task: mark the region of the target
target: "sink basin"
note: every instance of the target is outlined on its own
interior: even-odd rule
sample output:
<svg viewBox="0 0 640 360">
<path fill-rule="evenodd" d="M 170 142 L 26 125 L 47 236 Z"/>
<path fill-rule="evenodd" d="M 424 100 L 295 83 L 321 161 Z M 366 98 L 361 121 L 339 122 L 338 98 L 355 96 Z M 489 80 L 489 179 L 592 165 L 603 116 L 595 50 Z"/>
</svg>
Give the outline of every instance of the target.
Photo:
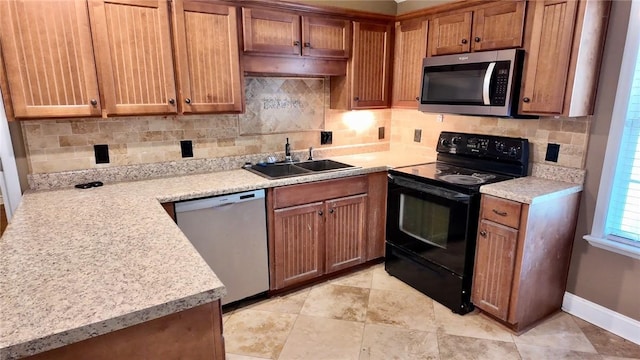
<svg viewBox="0 0 640 360">
<path fill-rule="evenodd" d="M 345 169 L 354 168 L 354 166 L 331 160 L 325 159 L 296 163 L 288 163 L 262 164 L 254 165 L 246 169 L 252 172 L 270 179 L 275 179 L 298 176 L 327 171 L 335 171 Z"/>
<path fill-rule="evenodd" d="M 325 171 L 341 169 L 350 168 L 354 166 L 331 160 L 325 159 L 323 160 L 317 160 L 305 162 L 297 163 L 296 166 L 309 170 L 314 171 Z"/>
<path fill-rule="evenodd" d="M 286 177 L 302 175 L 311 173 L 311 171 L 297 166 L 292 164 L 269 164 L 265 165 L 255 165 L 247 169 L 253 172 L 271 179 L 284 178 Z"/>
</svg>

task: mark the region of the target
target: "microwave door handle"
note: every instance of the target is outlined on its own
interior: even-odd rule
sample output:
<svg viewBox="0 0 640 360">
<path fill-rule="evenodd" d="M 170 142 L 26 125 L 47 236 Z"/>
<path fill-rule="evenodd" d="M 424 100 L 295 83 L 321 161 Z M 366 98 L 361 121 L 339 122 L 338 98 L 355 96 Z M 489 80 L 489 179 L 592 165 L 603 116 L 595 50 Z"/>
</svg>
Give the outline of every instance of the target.
<svg viewBox="0 0 640 360">
<path fill-rule="evenodd" d="M 496 63 L 495 62 L 491 62 L 488 66 L 487 70 L 484 77 L 483 88 L 483 101 L 484 105 L 491 105 L 490 92 L 490 83 L 492 78 Z"/>
</svg>

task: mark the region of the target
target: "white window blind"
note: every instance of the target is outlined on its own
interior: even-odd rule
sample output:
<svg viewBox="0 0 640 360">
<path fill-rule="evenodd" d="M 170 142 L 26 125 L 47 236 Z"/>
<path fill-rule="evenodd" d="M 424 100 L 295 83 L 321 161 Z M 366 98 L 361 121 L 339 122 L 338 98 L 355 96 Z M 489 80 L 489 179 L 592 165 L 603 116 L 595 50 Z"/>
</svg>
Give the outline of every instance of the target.
<svg viewBox="0 0 640 360">
<path fill-rule="evenodd" d="M 622 136 L 620 140 L 620 150 L 618 155 L 605 231 L 613 240 L 624 241 L 630 241 L 640 244 L 640 114 L 640 57 L 636 53 L 635 69 L 631 69 L 633 77 L 624 124 Z"/>
<path fill-rule="evenodd" d="M 630 15 L 618 83 L 602 171 L 591 233 L 584 237 L 591 245 L 640 260 L 640 58 L 639 54 L 640 42 L 640 0 L 632 0 Z M 598 94 L 598 96 L 610 96 L 610 94 Z"/>
</svg>

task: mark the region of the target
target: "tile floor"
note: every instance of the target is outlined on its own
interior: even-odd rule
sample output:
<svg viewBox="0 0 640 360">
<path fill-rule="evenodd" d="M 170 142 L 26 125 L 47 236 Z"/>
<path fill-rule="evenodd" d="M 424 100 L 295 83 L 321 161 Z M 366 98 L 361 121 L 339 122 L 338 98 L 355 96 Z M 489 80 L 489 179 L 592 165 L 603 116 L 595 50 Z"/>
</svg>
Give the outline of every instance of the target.
<svg viewBox="0 0 640 360">
<path fill-rule="evenodd" d="M 382 264 L 287 295 L 266 300 L 227 312 L 223 316 L 227 360 L 291 359 L 354 360 L 470 359 L 505 360 L 575 359 L 604 360 L 640 359 L 640 346 L 625 340 L 566 313 L 560 313 L 520 336 L 516 336 L 478 312 L 460 316 L 387 274 Z"/>
</svg>

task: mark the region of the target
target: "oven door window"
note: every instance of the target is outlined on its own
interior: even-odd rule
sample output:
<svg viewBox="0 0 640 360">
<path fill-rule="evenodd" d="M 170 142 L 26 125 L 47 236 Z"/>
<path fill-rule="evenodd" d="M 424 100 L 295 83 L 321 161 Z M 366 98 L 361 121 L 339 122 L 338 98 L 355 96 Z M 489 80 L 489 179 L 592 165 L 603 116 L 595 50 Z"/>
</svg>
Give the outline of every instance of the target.
<svg viewBox="0 0 640 360">
<path fill-rule="evenodd" d="M 396 184 L 390 185 L 388 194 L 387 229 L 387 241 L 405 250 L 448 269 L 457 274 L 462 274 L 465 266 L 467 247 L 471 236 L 475 234 L 473 223 L 477 223 L 477 210 L 474 200 L 471 205 L 469 195 L 460 194 L 451 196 L 440 189 L 431 187 L 426 190 L 419 185 L 414 187 L 405 184 L 399 185 L 396 177 Z"/>
<path fill-rule="evenodd" d="M 443 249 L 447 249 L 447 244 L 449 236 L 450 208 L 445 206 L 423 200 L 407 194 L 400 194 L 400 201 L 399 229 L 404 233 L 418 240 Z"/>
</svg>

